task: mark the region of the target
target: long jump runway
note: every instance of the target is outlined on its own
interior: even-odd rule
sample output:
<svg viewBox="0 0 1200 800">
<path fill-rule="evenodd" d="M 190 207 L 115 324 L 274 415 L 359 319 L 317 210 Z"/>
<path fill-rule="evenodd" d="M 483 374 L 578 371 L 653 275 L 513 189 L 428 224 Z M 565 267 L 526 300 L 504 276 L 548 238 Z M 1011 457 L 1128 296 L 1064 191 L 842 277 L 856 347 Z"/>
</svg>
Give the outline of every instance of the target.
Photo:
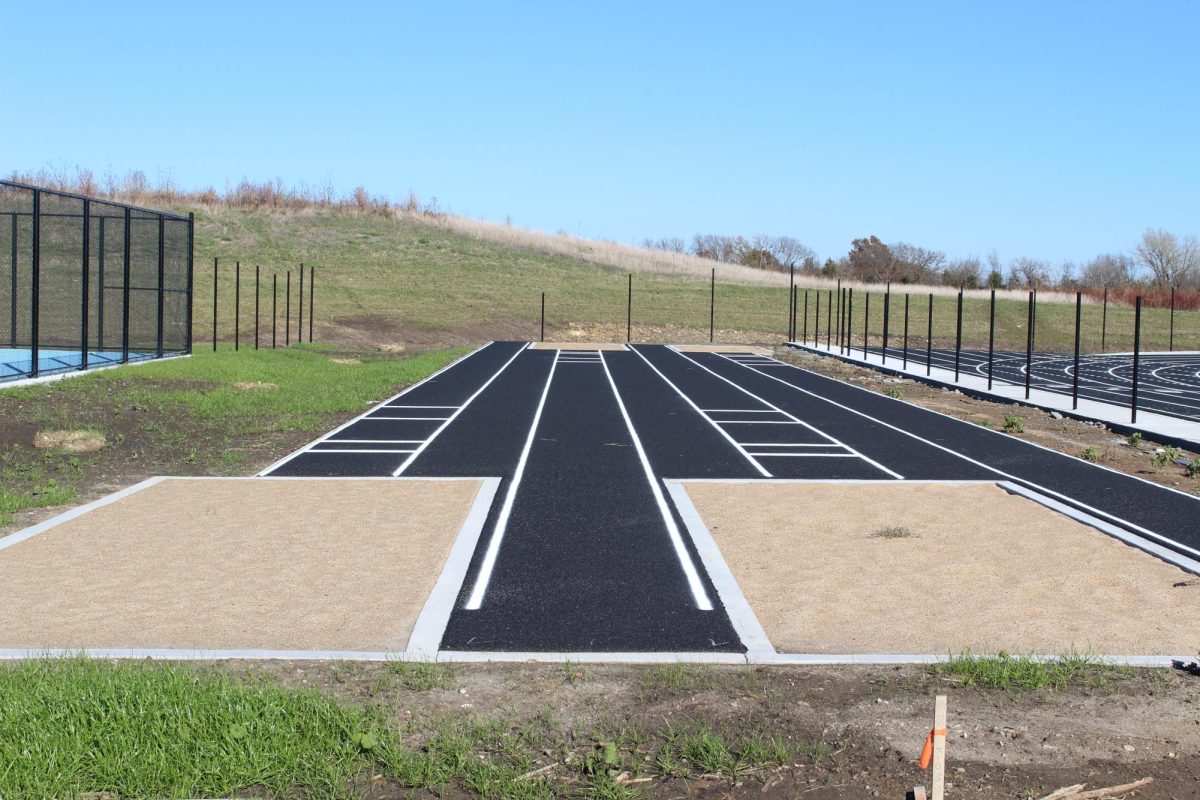
<svg viewBox="0 0 1200 800">
<path fill-rule="evenodd" d="M 1165 553 L 1200 558 L 1200 502 L 1196 498 L 751 353 L 699 352 L 659 345 L 635 345 L 620 349 L 541 349 L 524 343 L 494 342 L 272 466 L 262 474 L 271 477 L 499 478 L 499 484 L 437 646 L 440 652 L 647 652 L 737 654 L 753 649 L 740 602 L 730 607 L 707 542 L 693 533 L 691 504 L 679 502 L 678 481 L 815 482 L 881 486 L 896 482 L 1003 482 L 1123 534 L 1137 537 Z M 799 506 L 788 511 L 801 518 L 812 510 Z"/>
</svg>

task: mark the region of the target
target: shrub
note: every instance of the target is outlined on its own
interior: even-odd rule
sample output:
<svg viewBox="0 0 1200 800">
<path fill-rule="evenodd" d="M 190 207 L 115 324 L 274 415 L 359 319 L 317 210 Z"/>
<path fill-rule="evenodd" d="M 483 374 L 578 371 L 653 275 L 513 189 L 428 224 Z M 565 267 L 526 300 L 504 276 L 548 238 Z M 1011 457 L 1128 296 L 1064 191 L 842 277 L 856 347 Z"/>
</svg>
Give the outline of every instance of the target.
<svg viewBox="0 0 1200 800">
<path fill-rule="evenodd" d="M 1024 432 L 1023 418 L 1015 413 L 1010 413 L 1005 416 L 1003 426 L 1003 430 L 1010 433 L 1019 434 Z"/>
<path fill-rule="evenodd" d="M 1095 447 L 1088 447 L 1082 452 L 1081 456 L 1083 459 L 1094 463 L 1098 461 L 1099 457 L 1099 453 Z"/>
</svg>

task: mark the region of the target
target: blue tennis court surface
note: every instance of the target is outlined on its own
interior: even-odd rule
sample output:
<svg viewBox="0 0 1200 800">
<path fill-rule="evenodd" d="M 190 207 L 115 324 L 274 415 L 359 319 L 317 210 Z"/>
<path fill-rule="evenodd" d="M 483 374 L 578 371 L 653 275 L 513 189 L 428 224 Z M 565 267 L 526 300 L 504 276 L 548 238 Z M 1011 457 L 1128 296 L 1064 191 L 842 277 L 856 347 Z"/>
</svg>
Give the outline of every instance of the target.
<svg viewBox="0 0 1200 800">
<path fill-rule="evenodd" d="M 79 350 L 42 349 L 38 353 L 38 375 L 45 375 L 81 369 L 83 352 Z M 15 380 L 31 376 L 33 365 L 31 349 L 13 348 L 0 348 L 0 381 Z M 119 351 L 89 351 L 88 356 L 88 368 L 99 367 L 121 362 L 123 354 Z M 129 352 L 129 361 L 136 361 L 151 358 L 154 354 Z"/>
</svg>

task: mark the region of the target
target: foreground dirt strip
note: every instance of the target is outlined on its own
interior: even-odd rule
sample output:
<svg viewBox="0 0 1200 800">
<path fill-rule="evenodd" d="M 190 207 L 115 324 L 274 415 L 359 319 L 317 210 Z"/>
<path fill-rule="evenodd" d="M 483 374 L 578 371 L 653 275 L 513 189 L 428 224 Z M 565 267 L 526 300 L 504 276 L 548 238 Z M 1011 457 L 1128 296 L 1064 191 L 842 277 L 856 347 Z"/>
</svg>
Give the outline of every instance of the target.
<svg viewBox="0 0 1200 800">
<path fill-rule="evenodd" d="M 990 484 L 849 483 L 754 484 L 688 483 L 687 489 L 769 639 L 780 653 L 928 653 L 994 652 L 1117 655 L 1194 654 L 1200 619 L 1200 579 L 1093 529 Z"/>
<path fill-rule="evenodd" d="M 179 648 L 208 649 L 402 650 L 482 483 L 477 480 L 431 481 L 219 479 L 167 479 L 0 551 L 0 648 Z"/>
</svg>

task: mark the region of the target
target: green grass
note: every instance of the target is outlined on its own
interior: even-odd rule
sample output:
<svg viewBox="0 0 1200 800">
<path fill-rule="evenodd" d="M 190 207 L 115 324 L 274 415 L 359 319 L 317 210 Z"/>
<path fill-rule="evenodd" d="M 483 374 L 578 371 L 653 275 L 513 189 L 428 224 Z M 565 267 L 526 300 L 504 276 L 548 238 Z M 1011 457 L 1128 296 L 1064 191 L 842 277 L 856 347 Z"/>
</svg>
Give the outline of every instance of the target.
<svg viewBox="0 0 1200 800">
<path fill-rule="evenodd" d="M 0 487 L 0 526 L 10 524 L 14 514 L 25 510 L 67 504 L 74 499 L 76 492 L 71 486 L 60 486 L 55 479 L 51 478 L 28 489 L 16 491 Z"/>
<path fill-rule="evenodd" d="M 1008 413 L 1003 420 L 1003 431 L 1014 434 L 1023 434 L 1025 430 L 1022 417 L 1015 413 Z"/>
<path fill-rule="evenodd" d="M 626 272 L 566 257 L 503 246 L 452 233 L 419 220 L 329 212 L 284 213 L 226 208 L 201 208 L 197 209 L 195 334 L 204 342 L 211 336 L 213 255 L 230 267 L 236 258 L 243 263 L 243 334 L 249 335 L 253 264 L 263 266 L 264 291 L 269 293 L 271 273 L 292 270 L 295 285 L 299 262 L 317 266 L 317 327 L 354 316 L 368 315 L 388 318 L 411 329 L 434 331 L 470 325 L 480 339 L 494 335 L 537 336 L 540 295 L 545 291 L 548 332 L 572 325 L 611 325 L 611 338 L 623 338 L 626 315 Z M 674 339 L 706 339 L 709 307 L 709 277 L 637 273 L 634 277 L 633 324 L 669 327 Z M 718 284 L 716 294 L 716 329 L 750 332 L 763 341 L 776 340 L 787 331 L 787 288 Z M 1109 306 L 1102 338 L 1102 308 L 1085 304 L 1081 319 L 1084 352 L 1113 351 L 1133 348 L 1133 308 Z M 1069 352 L 1074 344 L 1074 305 L 1042 302 L 1036 317 L 1036 347 L 1047 352 Z M 1025 350 L 1028 305 L 1024 300 L 997 300 L 995 345 L 998 350 Z M 964 299 L 963 347 L 986 347 L 989 335 L 987 298 Z M 953 346 L 955 335 L 955 297 L 936 296 L 932 313 L 935 347 Z M 1168 311 L 1144 308 L 1142 345 L 1146 350 L 1167 349 Z M 910 346 L 923 348 L 929 315 L 928 298 L 918 291 L 910 300 Z M 1175 327 L 1177 348 L 1200 346 L 1200 312 L 1178 312 Z M 234 286 L 227 268 L 220 284 L 221 336 L 232 339 Z M 900 346 L 904 315 L 904 286 L 895 286 L 890 305 L 891 343 Z M 874 338 L 883 332 L 883 286 L 872 293 L 869 324 Z M 856 342 L 861 340 L 866 308 L 856 290 L 852 328 Z M 808 298 L 810 331 L 816 323 L 816 290 Z M 800 280 L 798 327 L 803 324 L 804 280 Z M 822 290 L 822 331 L 829 295 Z"/>
<path fill-rule="evenodd" d="M 83 660 L 31 661 L 0 669 L 0 798 L 72 797 L 84 792 L 109 792 L 122 797 L 213 797 L 258 787 L 277 797 L 301 789 L 312 797 L 347 797 L 350 780 L 364 769 L 383 766 L 394 759 L 395 747 L 382 739 L 380 719 L 372 713 L 340 705 L 313 692 L 288 691 L 270 684 L 240 683 L 219 673 L 172 666 L 151 667 L 133 662 L 115 665 Z M 363 734 L 376 736 L 375 749 L 366 749 Z"/>
<path fill-rule="evenodd" d="M 398 683 L 406 689 L 413 691 L 429 691 L 435 689 L 447 689 L 452 687 L 459 671 L 455 666 L 433 662 L 412 662 L 394 661 L 389 663 L 383 680 L 385 684 Z"/>
<path fill-rule="evenodd" d="M 1111 677 L 1128 674 L 1130 669 L 1104 663 L 1087 655 L 1070 655 L 1059 658 L 1042 660 L 1024 656 L 1014 656 L 1003 652 L 994 656 L 961 655 L 930 667 L 934 675 L 953 680 L 961 685 L 1000 690 L 1062 689 L 1069 687 L 1094 687 L 1106 684 Z"/>
</svg>

